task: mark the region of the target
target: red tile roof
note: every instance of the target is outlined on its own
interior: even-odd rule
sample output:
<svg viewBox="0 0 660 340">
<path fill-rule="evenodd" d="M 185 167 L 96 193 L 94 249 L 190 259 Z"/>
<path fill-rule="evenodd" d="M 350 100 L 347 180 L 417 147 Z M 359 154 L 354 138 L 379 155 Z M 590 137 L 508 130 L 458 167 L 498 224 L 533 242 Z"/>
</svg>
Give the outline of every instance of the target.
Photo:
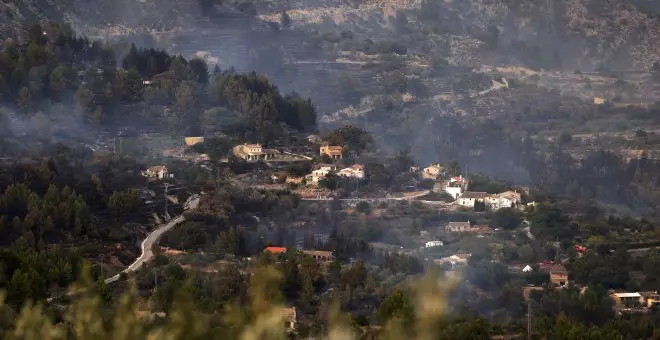
<svg viewBox="0 0 660 340">
<path fill-rule="evenodd" d="M 263 251 L 268 252 L 270 252 L 275 254 L 279 253 L 283 253 L 286 252 L 286 248 L 284 247 L 268 247 Z"/>
</svg>

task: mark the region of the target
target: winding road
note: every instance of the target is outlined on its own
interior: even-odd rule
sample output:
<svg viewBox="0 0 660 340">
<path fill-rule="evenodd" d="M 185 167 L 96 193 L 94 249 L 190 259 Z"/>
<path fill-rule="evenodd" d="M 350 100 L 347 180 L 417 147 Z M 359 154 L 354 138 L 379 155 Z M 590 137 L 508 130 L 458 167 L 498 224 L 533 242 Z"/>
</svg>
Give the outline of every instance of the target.
<svg viewBox="0 0 660 340">
<path fill-rule="evenodd" d="M 149 262 L 154 256 L 152 249 L 153 247 L 164 234 L 179 224 L 185 221 L 185 216 L 182 214 L 173 219 L 167 223 L 159 226 L 146 236 L 140 244 L 141 250 L 141 255 L 130 265 L 120 273 L 104 280 L 106 284 L 109 284 L 118 281 L 122 273 L 127 273 L 136 271 L 145 263 Z M 200 196 L 196 194 L 190 197 L 184 205 L 184 211 L 197 208 L 200 201 Z M 58 298 L 71 295 L 77 293 L 83 292 L 84 289 L 52 297 L 46 299 L 49 303 Z"/>
</svg>

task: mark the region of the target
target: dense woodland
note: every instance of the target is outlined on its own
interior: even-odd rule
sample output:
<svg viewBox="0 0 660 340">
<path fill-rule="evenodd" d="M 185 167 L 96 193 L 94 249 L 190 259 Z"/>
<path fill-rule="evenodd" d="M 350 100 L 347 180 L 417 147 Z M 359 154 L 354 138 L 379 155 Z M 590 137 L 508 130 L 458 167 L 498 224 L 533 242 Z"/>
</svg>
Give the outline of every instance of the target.
<svg viewBox="0 0 660 340">
<path fill-rule="evenodd" d="M 300 131 L 313 130 L 316 126 L 316 112 L 310 101 L 302 99 L 294 93 L 284 96 L 265 77 L 254 74 L 239 75 L 229 70 L 210 69 L 202 59 L 187 60 L 179 56 L 170 56 L 164 52 L 151 49 L 141 50 L 132 44 L 121 60 L 117 60 L 118 48 L 76 37 L 68 26 L 49 22 L 45 27 L 38 25 L 29 27 L 24 41 L 10 38 L 5 41 L 0 57 L 0 92 L 4 102 L 13 104 L 12 108 L 28 116 L 40 113 L 47 118 L 56 119 L 63 115 L 81 119 L 85 122 L 114 126 L 127 124 L 171 128 L 180 131 L 201 130 L 199 121 L 210 115 L 216 118 L 214 108 L 223 107 L 239 114 L 230 116 L 244 136 L 264 141 L 271 140 L 283 131 L 283 127 Z M 60 105 L 71 108 L 66 113 L 51 107 Z"/>
</svg>

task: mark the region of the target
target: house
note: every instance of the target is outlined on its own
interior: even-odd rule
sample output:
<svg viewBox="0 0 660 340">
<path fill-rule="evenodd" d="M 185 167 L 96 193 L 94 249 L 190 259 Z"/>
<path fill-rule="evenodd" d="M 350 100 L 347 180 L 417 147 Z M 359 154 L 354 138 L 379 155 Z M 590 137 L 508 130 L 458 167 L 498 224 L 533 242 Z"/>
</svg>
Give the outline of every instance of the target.
<svg viewBox="0 0 660 340">
<path fill-rule="evenodd" d="M 333 253 L 330 251 L 305 250 L 304 250 L 300 251 L 306 255 L 313 257 L 315 260 L 328 262 L 333 260 Z M 288 249 L 284 247 L 275 247 L 271 246 L 264 249 L 264 252 L 268 252 L 274 254 L 278 254 L 285 253 Z"/>
<path fill-rule="evenodd" d="M 440 246 L 443 246 L 445 242 L 437 240 L 435 241 L 430 241 L 426 242 L 425 247 L 428 248 Z"/>
<path fill-rule="evenodd" d="M 287 175 L 285 182 L 288 184 L 302 184 L 304 177 L 288 176 Z"/>
<path fill-rule="evenodd" d="M 547 264 L 543 263 L 540 265 L 540 269 L 545 272 L 549 273 L 550 277 L 550 282 L 561 287 L 565 286 L 568 282 L 568 273 L 563 265 Z"/>
<path fill-rule="evenodd" d="M 464 190 L 463 186 L 456 184 L 457 183 L 446 182 L 445 186 L 443 187 L 443 191 L 444 191 L 451 196 L 456 200 L 463 194 Z"/>
<path fill-rule="evenodd" d="M 286 252 L 287 248 L 283 247 L 275 247 L 271 246 L 264 249 L 264 252 L 269 252 L 273 254 L 277 254 L 284 253 Z"/>
<path fill-rule="evenodd" d="M 308 135 L 307 138 L 308 142 L 316 144 L 319 144 L 323 142 L 320 136 L 316 135 Z"/>
<path fill-rule="evenodd" d="M 203 143 L 204 141 L 204 137 L 186 137 L 185 136 L 184 141 L 187 146 L 192 146 L 196 144 Z"/>
<path fill-rule="evenodd" d="M 498 209 L 501 208 L 510 208 L 515 206 L 521 203 L 522 202 L 522 198 L 521 194 L 516 191 L 507 191 L 501 193 L 497 195 L 499 201 L 498 204 Z"/>
<path fill-rule="evenodd" d="M 434 260 L 435 263 L 440 264 L 450 264 L 453 266 L 463 265 L 467 265 L 469 257 L 471 256 L 471 254 L 459 253 L 453 255 L 436 260 Z"/>
<path fill-rule="evenodd" d="M 472 228 L 469 221 L 465 222 L 449 222 L 446 228 L 445 228 L 447 232 L 470 232 Z"/>
<path fill-rule="evenodd" d="M 272 149 L 263 149 L 261 144 L 243 144 L 234 147 L 232 151 L 235 156 L 244 160 L 249 161 L 266 160 L 275 158 L 279 155 L 279 151 Z"/>
<path fill-rule="evenodd" d="M 160 165 L 162 166 L 153 166 L 142 172 L 143 176 L 153 180 L 154 179 L 161 179 L 173 177 L 173 175 L 168 173 L 168 168 L 165 166 Z"/>
<path fill-rule="evenodd" d="M 454 177 L 453 179 L 440 181 L 435 184 L 432 191 L 439 192 L 443 191 L 449 194 L 456 201 L 462 193 L 466 190 L 468 181 L 461 177 Z"/>
<path fill-rule="evenodd" d="M 344 177 L 349 177 L 361 179 L 365 177 L 364 170 L 364 166 L 359 164 L 356 164 L 352 166 L 347 168 L 341 169 L 338 173 L 338 175 Z"/>
<path fill-rule="evenodd" d="M 449 185 L 455 186 L 457 185 L 461 187 L 465 192 L 468 188 L 469 182 L 469 180 L 461 175 L 457 176 L 456 176 L 449 179 Z"/>
<path fill-rule="evenodd" d="M 660 304 L 660 294 L 657 294 L 657 292 L 653 292 L 651 293 L 646 295 L 645 297 L 646 307 L 649 308 L 657 308 Z M 641 295 L 644 297 L 644 294 Z"/>
<path fill-rule="evenodd" d="M 476 201 L 477 202 L 484 202 L 485 204 L 485 200 L 488 195 L 486 192 L 477 192 L 465 191 L 459 197 L 457 201 L 458 204 L 465 207 L 474 207 Z"/>
<path fill-rule="evenodd" d="M 288 332 L 295 332 L 297 327 L 297 311 L 295 307 L 291 307 L 289 308 L 281 308 L 280 312 L 282 316 L 284 323 L 285 330 Z"/>
<path fill-rule="evenodd" d="M 606 103 L 606 99 L 601 97 L 594 97 L 593 99 L 593 103 L 597 105 L 601 105 L 605 103 Z"/>
<path fill-rule="evenodd" d="M 638 307 L 644 304 L 644 300 L 641 294 L 636 292 L 634 293 L 620 292 L 622 293 L 611 293 L 610 296 L 614 303 L 615 307 L 622 308 L 627 308 Z"/>
<path fill-rule="evenodd" d="M 343 148 L 340 146 L 333 146 L 326 144 L 325 144 L 320 147 L 320 154 L 321 156 L 326 155 L 332 159 L 341 159 L 343 154 Z"/>
<path fill-rule="evenodd" d="M 427 179 L 431 179 L 435 180 L 439 177 L 445 174 L 445 168 L 439 164 L 433 164 L 423 169 L 423 178 Z"/>
<path fill-rule="evenodd" d="M 497 195 L 489 195 L 491 194 L 487 195 L 484 201 L 486 205 L 489 210 L 495 210 L 499 209 L 500 203 L 500 197 Z"/>
<path fill-rule="evenodd" d="M 316 260 L 319 261 L 329 262 L 333 260 L 333 253 L 330 251 L 305 250 L 304 250 L 302 250 L 302 253 L 306 255 L 310 256 Z"/>
<path fill-rule="evenodd" d="M 491 234 L 492 234 L 493 231 L 492 230 L 487 224 L 479 224 L 481 225 L 476 225 L 471 228 L 470 232 L 475 233 L 480 235 Z"/>
<path fill-rule="evenodd" d="M 312 172 L 311 174 L 307 175 L 307 178 L 308 182 L 314 183 L 318 183 L 318 181 L 324 178 L 330 173 L 334 171 L 336 171 L 336 166 L 332 165 L 320 165 L 318 169 L 313 171 Z"/>
<path fill-rule="evenodd" d="M 531 266 L 527 265 L 522 269 L 522 272 L 527 273 L 532 272 L 533 270 L 533 268 Z"/>
</svg>

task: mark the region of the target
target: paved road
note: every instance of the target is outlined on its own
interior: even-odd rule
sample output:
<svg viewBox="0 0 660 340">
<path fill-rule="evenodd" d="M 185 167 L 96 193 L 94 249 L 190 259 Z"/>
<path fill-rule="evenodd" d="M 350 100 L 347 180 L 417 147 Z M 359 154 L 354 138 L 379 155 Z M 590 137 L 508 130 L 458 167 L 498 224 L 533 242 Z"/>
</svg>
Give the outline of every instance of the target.
<svg viewBox="0 0 660 340">
<path fill-rule="evenodd" d="M 158 227 L 148 235 L 141 243 L 141 255 L 130 265 L 125 269 L 122 273 L 126 273 L 136 271 L 145 263 L 151 260 L 153 253 L 152 249 L 153 247 L 163 234 L 167 232 L 185 220 L 185 216 L 181 215 L 167 223 Z M 184 205 L 184 210 L 195 209 L 199 205 L 200 197 L 199 195 L 193 195 Z M 111 283 L 117 281 L 121 273 L 111 277 L 105 280 L 106 283 Z"/>
<path fill-rule="evenodd" d="M 153 257 L 153 253 L 152 248 L 154 244 L 156 244 L 162 235 L 184 221 L 186 220 L 183 214 L 164 224 L 159 226 L 149 234 L 147 236 L 141 243 L 141 255 L 130 265 L 120 273 L 104 280 L 106 284 L 116 282 L 120 277 L 121 273 L 129 273 L 138 270 L 143 264 L 149 262 Z M 192 195 L 184 205 L 185 210 L 195 209 L 199 205 L 200 199 L 200 195 Z M 67 296 L 73 294 L 70 292 L 64 295 L 61 295 L 48 298 L 46 302 L 50 302 L 55 299 L 66 295 Z M 75 293 L 83 292 L 85 290 L 79 290 Z"/>
<path fill-rule="evenodd" d="M 137 270 L 145 263 L 151 260 L 153 256 L 152 246 L 158 241 L 162 235 L 185 220 L 185 216 L 181 215 L 167 223 L 158 227 L 141 242 L 141 255 L 129 266 L 125 269 L 122 273 L 132 272 Z M 117 281 L 120 277 L 121 273 L 120 273 L 105 280 L 106 283 L 111 283 Z"/>
</svg>

